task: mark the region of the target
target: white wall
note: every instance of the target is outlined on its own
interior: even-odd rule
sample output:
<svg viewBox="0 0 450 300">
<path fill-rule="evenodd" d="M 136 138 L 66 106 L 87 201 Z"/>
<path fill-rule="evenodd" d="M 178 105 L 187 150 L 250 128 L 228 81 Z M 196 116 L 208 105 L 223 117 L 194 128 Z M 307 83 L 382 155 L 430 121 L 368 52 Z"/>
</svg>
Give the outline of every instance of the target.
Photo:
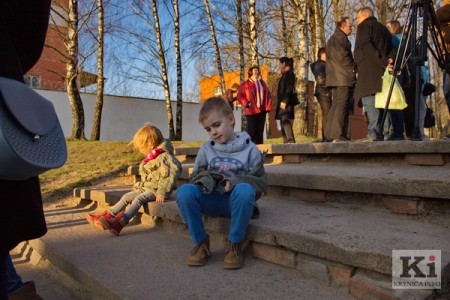
<svg viewBox="0 0 450 300">
<path fill-rule="evenodd" d="M 102 116 L 101 133 L 100 140 L 121 141 L 127 141 L 131 140 L 135 132 L 146 122 L 152 122 L 161 130 L 165 137 L 168 137 L 167 115 L 165 101 L 137 98 L 122 97 L 105 95 Z M 182 140 L 187 142 L 196 141 L 203 141 L 208 139 L 206 132 L 198 122 L 198 113 L 202 104 L 196 103 L 189 103 L 185 102 L 183 105 L 183 133 Z M 40 94 L 52 102 L 55 108 L 65 136 L 67 137 L 71 135 L 72 125 L 72 115 L 68 97 L 66 92 L 41 90 L 35 90 Z M 85 115 L 85 135 L 89 139 L 92 127 L 93 115 L 96 99 L 96 95 L 83 93 L 81 95 L 83 103 Z M 241 112 L 235 110 L 236 122 L 236 129 L 241 128 Z M 175 119 L 176 109 L 176 103 L 172 102 L 173 119 Z"/>
</svg>

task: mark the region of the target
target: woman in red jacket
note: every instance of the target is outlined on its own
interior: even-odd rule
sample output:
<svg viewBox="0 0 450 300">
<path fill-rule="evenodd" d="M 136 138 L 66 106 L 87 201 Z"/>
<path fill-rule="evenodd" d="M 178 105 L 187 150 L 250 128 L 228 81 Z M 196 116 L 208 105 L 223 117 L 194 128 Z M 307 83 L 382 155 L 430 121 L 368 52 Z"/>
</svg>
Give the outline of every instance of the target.
<svg viewBox="0 0 450 300">
<path fill-rule="evenodd" d="M 244 113 L 247 123 L 247 131 L 252 140 L 255 144 L 263 144 L 263 135 L 266 119 L 266 113 L 270 112 L 271 104 L 271 97 L 270 92 L 265 82 L 260 77 L 260 70 L 258 66 L 253 66 L 248 71 L 248 80 L 242 83 L 238 91 L 237 98 L 238 102 L 244 107 Z"/>
</svg>

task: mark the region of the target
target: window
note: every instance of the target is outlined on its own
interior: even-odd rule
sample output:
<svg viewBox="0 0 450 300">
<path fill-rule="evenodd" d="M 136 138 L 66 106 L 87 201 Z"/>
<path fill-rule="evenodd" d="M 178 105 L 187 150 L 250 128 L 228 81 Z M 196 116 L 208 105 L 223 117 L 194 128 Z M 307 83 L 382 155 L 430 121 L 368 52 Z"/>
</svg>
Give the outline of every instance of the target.
<svg viewBox="0 0 450 300">
<path fill-rule="evenodd" d="M 214 88 L 214 95 L 220 95 L 224 94 L 222 92 L 222 88 L 219 86 L 218 86 Z"/>
<path fill-rule="evenodd" d="M 36 75 L 25 75 L 24 78 L 25 84 L 32 88 L 40 88 L 40 76 Z"/>
</svg>

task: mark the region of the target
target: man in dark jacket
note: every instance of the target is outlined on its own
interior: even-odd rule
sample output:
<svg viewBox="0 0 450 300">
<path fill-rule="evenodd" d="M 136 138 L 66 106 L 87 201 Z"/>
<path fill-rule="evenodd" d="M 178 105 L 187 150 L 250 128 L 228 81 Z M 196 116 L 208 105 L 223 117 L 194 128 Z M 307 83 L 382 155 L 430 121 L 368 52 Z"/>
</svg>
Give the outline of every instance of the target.
<svg viewBox="0 0 450 300">
<path fill-rule="evenodd" d="M 326 85 L 332 89 L 332 105 L 327 117 L 327 122 L 325 130 L 325 135 L 328 141 L 338 142 L 348 140 L 344 129 L 345 121 L 348 116 L 348 107 L 351 97 L 351 92 L 356 80 L 355 77 L 355 66 L 351 49 L 351 44 L 347 37 L 352 33 L 351 20 L 347 17 L 343 17 L 337 24 L 337 28 L 326 44 L 327 61 L 326 62 Z"/>
<path fill-rule="evenodd" d="M 392 59 L 388 57 L 392 49 L 392 39 L 389 30 L 373 16 L 373 10 L 368 7 L 364 7 L 358 10 L 356 24 L 358 25 L 355 42 L 354 57 L 358 74 L 354 94 L 355 101 L 361 101 L 369 121 L 367 138 L 370 140 L 382 140 L 382 136 L 378 129 L 378 124 L 381 118 L 381 114 L 379 109 L 375 108 L 375 94 L 382 90 L 382 77 L 388 64 L 392 63 Z"/>
<path fill-rule="evenodd" d="M 294 106 L 298 103 L 297 99 L 297 95 L 295 92 L 295 75 L 293 71 L 293 59 L 286 57 L 281 57 L 279 60 L 279 68 L 282 75 L 278 83 L 277 98 L 278 99 L 277 103 L 275 119 L 280 120 L 281 126 L 281 130 L 284 143 L 295 143 L 295 139 L 294 134 L 292 127 L 294 116 Z"/>
</svg>

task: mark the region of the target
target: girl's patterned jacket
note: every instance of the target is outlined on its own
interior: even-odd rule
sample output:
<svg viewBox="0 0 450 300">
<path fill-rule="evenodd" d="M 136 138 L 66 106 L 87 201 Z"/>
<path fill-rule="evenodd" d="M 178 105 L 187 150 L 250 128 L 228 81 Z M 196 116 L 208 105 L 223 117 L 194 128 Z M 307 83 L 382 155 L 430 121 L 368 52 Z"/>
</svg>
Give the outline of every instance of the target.
<svg viewBox="0 0 450 300">
<path fill-rule="evenodd" d="M 182 169 L 181 164 L 174 156 L 174 149 L 169 139 L 165 139 L 157 148 L 163 148 L 164 152 L 158 155 L 158 157 L 147 162 L 141 162 L 139 166 L 139 173 L 141 177 L 141 181 L 134 184 L 133 189 L 135 190 L 148 191 L 152 192 L 156 195 L 163 195 L 167 198 L 176 187 L 178 179 Z"/>
</svg>

